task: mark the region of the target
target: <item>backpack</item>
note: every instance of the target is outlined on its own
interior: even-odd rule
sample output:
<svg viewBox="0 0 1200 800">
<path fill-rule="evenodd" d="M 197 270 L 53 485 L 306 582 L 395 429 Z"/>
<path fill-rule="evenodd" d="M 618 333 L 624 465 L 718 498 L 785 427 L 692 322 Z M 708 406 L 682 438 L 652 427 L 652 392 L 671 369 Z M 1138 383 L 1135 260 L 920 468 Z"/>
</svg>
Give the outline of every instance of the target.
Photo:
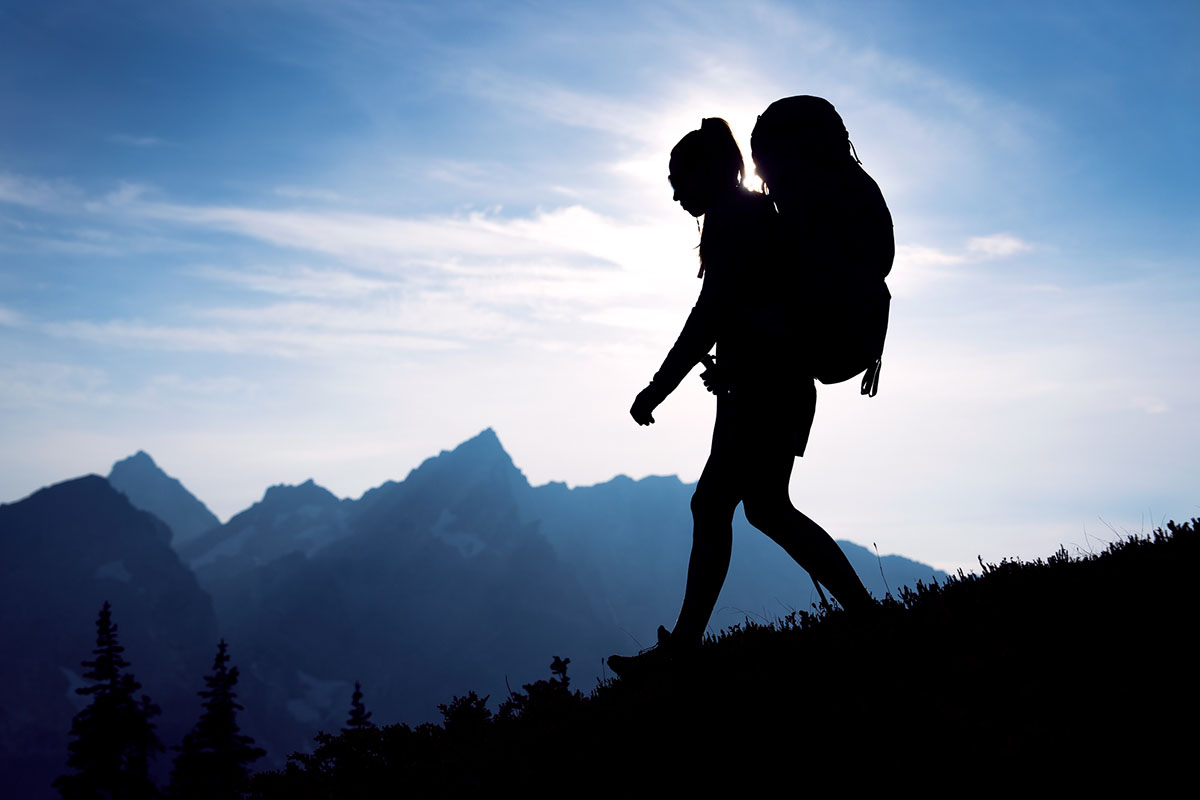
<svg viewBox="0 0 1200 800">
<path fill-rule="evenodd" d="M 884 281 L 891 269 L 895 250 L 891 215 L 876 183 L 862 168 L 839 115 L 829 102 L 813 96 L 796 96 L 775 101 L 760 115 L 751 135 L 751 149 L 756 168 L 777 208 L 784 231 L 782 257 L 797 262 L 795 319 L 792 332 L 805 369 L 824 384 L 841 383 L 862 373 L 861 394 L 876 395 L 892 297 Z"/>
</svg>

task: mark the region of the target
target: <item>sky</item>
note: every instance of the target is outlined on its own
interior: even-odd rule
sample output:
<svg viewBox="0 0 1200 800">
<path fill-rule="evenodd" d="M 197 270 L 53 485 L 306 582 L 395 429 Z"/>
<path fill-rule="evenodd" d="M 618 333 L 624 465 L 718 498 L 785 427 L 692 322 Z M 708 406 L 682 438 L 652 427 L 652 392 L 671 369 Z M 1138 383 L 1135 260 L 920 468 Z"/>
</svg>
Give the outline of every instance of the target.
<svg viewBox="0 0 1200 800">
<path fill-rule="evenodd" d="M 491 426 L 531 483 L 597 484 L 618 474 L 699 476 L 710 442 L 714 402 L 693 375 L 639 428 L 627 411 L 670 347 L 696 298 L 696 222 L 673 202 L 666 178 L 669 149 L 707 115 L 728 119 L 745 152 L 756 115 L 776 98 L 807 93 L 830 99 L 893 212 L 898 253 L 889 282 L 894 297 L 878 397 L 860 398 L 856 381 L 821 388 L 809 449 L 793 470 L 792 500 L 836 537 L 954 570 L 1003 559 L 1098 551 L 1118 536 L 1199 515 L 1200 310 L 1200 7 L 1193 2 L 742 2 L 466 3 L 3 0 L 0 20 L 0 502 L 12 502 L 45 485 L 96 471 L 142 448 L 224 520 L 259 499 L 268 485 L 313 480 L 352 498 Z"/>
</svg>

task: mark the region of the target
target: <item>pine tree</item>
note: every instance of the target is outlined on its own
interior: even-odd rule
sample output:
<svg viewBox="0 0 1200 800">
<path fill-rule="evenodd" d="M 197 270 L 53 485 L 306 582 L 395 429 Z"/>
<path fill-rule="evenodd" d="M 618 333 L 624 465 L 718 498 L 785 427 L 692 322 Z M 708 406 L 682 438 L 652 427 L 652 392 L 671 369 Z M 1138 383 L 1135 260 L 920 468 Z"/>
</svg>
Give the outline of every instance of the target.
<svg viewBox="0 0 1200 800">
<path fill-rule="evenodd" d="M 349 718 L 343 732 L 358 730 L 374 729 L 376 725 L 370 721 L 371 712 L 367 711 L 362 700 L 361 682 L 356 681 Z"/>
<path fill-rule="evenodd" d="M 117 641 L 117 626 L 111 621 L 111 605 L 106 601 L 101 609 L 97 623 L 97 645 L 93 652 L 94 660 L 81 662 L 86 669 L 83 677 L 92 683 L 76 690 L 78 694 L 92 697 L 91 703 L 74 717 L 70 734 L 68 766 L 77 772 L 59 777 L 53 784 L 64 798 L 151 798 L 157 796 L 157 790 L 148 775 L 149 761 L 162 748 L 150 719 L 161 711 L 146 695 L 135 698 L 141 686 L 126 669 L 131 665 L 122 657 L 124 649 Z"/>
<path fill-rule="evenodd" d="M 219 643 L 211 674 L 204 677 L 207 688 L 198 693 L 203 699 L 204 711 L 195 726 L 185 737 L 172 771 L 169 795 L 174 798 L 239 798 L 247 787 L 249 776 L 249 765 L 266 754 L 264 750 L 256 746 L 252 738 L 241 733 L 236 721 L 236 712 L 245 708 L 236 702 L 234 688 L 238 678 L 238 667 L 228 667 L 227 643 L 222 639 Z"/>
</svg>

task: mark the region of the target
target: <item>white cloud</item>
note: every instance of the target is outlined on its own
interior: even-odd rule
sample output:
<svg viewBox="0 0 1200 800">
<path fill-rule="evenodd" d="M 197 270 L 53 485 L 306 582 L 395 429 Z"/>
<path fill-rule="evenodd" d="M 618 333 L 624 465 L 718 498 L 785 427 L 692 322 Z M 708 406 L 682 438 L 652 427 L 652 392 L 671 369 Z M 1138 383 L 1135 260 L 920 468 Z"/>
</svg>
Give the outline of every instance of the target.
<svg viewBox="0 0 1200 800">
<path fill-rule="evenodd" d="M 175 306 L 168 319 L 53 320 L 39 328 L 49 335 L 103 346 L 294 357 L 318 355 L 352 357 L 364 351 L 441 351 L 483 342 L 541 349 L 568 346 L 584 353 L 620 345 L 610 330 L 665 330 L 679 324 L 701 286 L 694 278 L 696 232 L 683 214 L 670 226 L 619 221 L 576 205 L 535 212 L 526 217 L 504 217 L 495 212 L 409 218 L 370 214 L 319 214 L 308 211 L 199 206 L 143 201 L 144 187 L 124 184 L 95 206 L 112 220 L 142 227 L 155 222 L 186 243 L 190 236 L 179 228 L 235 233 L 265 245 L 333 259 L 338 266 L 280 265 L 242 269 L 213 265 L 194 266 L 185 273 L 295 302 L 213 306 Z M 93 228 L 67 244 L 111 255 L 121 240 Z"/>
<path fill-rule="evenodd" d="M 964 259 L 962 255 L 951 253 L 936 247 L 924 245 L 909 244 L 897 246 L 892 270 L 889 275 L 887 281 L 893 296 L 903 298 L 918 294 L 929 289 L 933 285 L 953 277 L 955 273 L 950 267 L 963 263 Z"/>
<path fill-rule="evenodd" d="M 275 195 L 286 198 L 304 200 L 313 200 L 330 203 L 339 203 L 345 201 L 345 197 L 339 193 L 324 189 L 312 187 L 288 186 L 279 186 L 273 190 Z"/>
<path fill-rule="evenodd" d="M 1007 257 L 1031 250 L 1031 245 L 1010 234 L 995 234 L 968 238 L 964 247 L 956 252 L 946 248 L 922 244 L 897 244 L 893 269 L 888 278 L 888 283 L 895 295 L 908 298 L 926 291 L 936 285 L 951 279 L 969 279 L 968 266 L 983 261 Z M 1049 285 L 1026 286 L 1025 289 L 1052 290 L 1057 288 Z"/>
<path fill-rule="evenodd" d="M 910 244 L 901 244 L 896 247 L 896 263 L 903 263 L 911 268 L 926 267 L 939 267 L 963 263 L 964 259 L 963 255 L 951 253 L 933 246 Z"/>
<path fill-rule="evenodd" d="M 0 202 L 44 210 L 63 210 L 81 196 L 81 192 L 74 184 L 64 180 L 48 180 L 17 175 L 0 171 Z"/>
<path fill-rule="evenodd" d="M 169 145 L 170 143 L 158 137 L 152 136 L 135 136 L 124 134 L 113 134 L 108 137 L 109 142 L 139 148 L 145 148 Z"/>
<path fill-rule="evenodd" d="M 205 331 L 205 324 L 161 326 L 120 321 L 77 323 L 51 329 L 58 335 L 99 336 L 114 344 L 226 352 L 259 352 L 294 355 L 296 348 L 332 353 L 339 347 L 359 347 L 363 335 L 391 337 L 374 342 L 378 346 L 428 348 L 432 336 L 440 343 L 520 339 L 545 345 L 554 340 L 581 340 L 580 323 L 657 330 L 677 323 L 700 289 L 694 278 L 696 232 L 683 214 L 671 225 L 617 221 L 576 204 L 516 218 L 481 212 L 450 216 L 411 218 L 376 215 L 147 203 L 134 200 L 115 210 L 125 218 L 189 226 L 212 231 L 232 231 L 265 244 L 334 258 L 342 267 L 281 266 L 243 270 L 208 265 L 190 269 L 191 274 L 282 297 L 307 298 L 313 302 L 194 310 L 197 322 L 214 321 L 237 329 Z M 303 344 L 277 330 L 305 331 Z M 610 314 L 611 306 L 642 310 L 636 314 Z"/>
<path fill-rule="evenodd" d="M 91 345 L 129 347 L 172 351 L 267 355 L 289 358 L 326 355 L 340 356 L 388 351 L 444 351 L 461 347 L 456 342 L 424 336 L 373 330 L 329 330 L 323 327 L 291 328 L 188 326 L 157 325 L 117 320 L 101 323 L 78 321 L 44 324 L 41 329 L 50 336 L 85 341 Z M 246 315 L 253 315 L 256 310 L 247 310 Z"/>
<path fill-rule="evenodd" d="M 113 401 L 112 388 L 107 372 L 99 368 L 55 361 L 38 362 L 19 362 L 0 365 L 0 407 L 38 410 L 70 404 L 107 406 Z"/>
<path fill-rule="evenodd" d="M 89 210 L 101 210 L 107 207 L 120 207 L 132 204 L 141 199 L 152 188 L 147 185 L 122 181 L 118 188 L 106 194 L 101 203 L 88 203 Z"/>
<path fill-rule="evenodd" d="M 24 320 L 23 316 L 17 312 L 4 306 L 0 306 L 0 325 L 11 327 L 17 327 L 23 324 Z"/>
<path fill-rule="evenodd" d="M 777 98 L 803 92 L 827 97 L 836 104 L 868 169 L 880 182 L 889 200 L 902 200 L 911 215 L 915 199 L 924 205 L 948 203 L 990 170 L 997 152 L 1028 152 L 1047 123 L 1033 110 L 913 62 L 867 46 L 847 32 L 836 30 L 785 4 L 759 2 L 740 7 L 736 15 L 723 8 L 689 8 L 686 14 L 668 10 L 641 20 L 654 47 L 654 69 L 632 88 L 623 83 L 620 92 L 496 69 L 494 65 L 467 71 L 461 81 L 467 90 L 485 102 L 522 109 L 538 120 L 607 133 L 617 173 L 637 177 L 642 187 L 664 192 L 665 161 L 671 146 L 706 115 L 728 119 L 750 165 L 749 133 L 758 113 Z M 771 35 L 751 39 L 721 36 L 734 16 Z M 597 25 L 592 47 L 603 53 L 613 32 Z"/>
<path fill-rule="evenodd" d="M 236 285 L 258 292 L 276 295 L 337 300 L 364 296 L 394 288 L 398 285 L 394 282 L 366 277 L 345 270 L 321 269 L 303 266 L 243 270 L 211 266 L 202 266 L 192 270 L 193 274 L 208 279 Z"/>
<path fill-rule="evenodd" d="M 417 291 L 410 296 L 391 298 L 386 302 L 349 305 L 305 302 L 283 303 L 260 307 L 216 308 L 199 311 L 199 317 L 230 324 L 267 344 L 278 336 L 327 337 L 325 349 L 334 354 L 341 346 L 346 348 L 342 355 L 351 356 L 364 343 L 359 336 L 379 336 L 381 344 L 410 349 L 448 349 L 470 340 L 508 340 L 530 327 L 514 315 L 501 313 L 482 304 L 463 300 L 454 291 Z"/>
<path fill-rule="evenodd" d="M 529 242 L 509 234 L 502 225 L 491 222 L 484 214 L 476 213 L 453 217 L 402 218 L 358 213 L 321 213 L 293 210 L 266 210 L 228 206 L 189 206 L 147 202 L 136 209 L 139 216 L 240 234 L 282 247 L 319 252 L 371 266 L 381 271 L 393 271 L 399 257 L 444 257 L 447 253 L 494 258 L 544 253 L 544 247 L 531 247 Z"/>
<path fill-rule="evenodd" d="M 972 254 L 984 258 L 1003 258 L 1031 250 L 1032 245 L 1010 234 L 1004 233 L 991 234 L 991 235 L 973 237 L 967 241 L 967 251 Z"/>
<path fill-rule="evenodd" d="M 186 395 L 195 401 L 204 402 L 227 400 L 252 400 L 262 393 L 263 388 L 261 384 L 240 377 L 228 375 L 209 376 L 194 378 L 174 373 L 167 373 L 152 376 L 142 393 L 148 399 L 158 400 L 164 397 L 176 398 Z"/>
<path fill-rule="evenodd" d="M 1160 397 L 1142 395 L 1138 396 L 1133 399 L 1133 406 L 1149 414 L 1163 414 L 1170 410 L 1169 406 Z"/>
</svg>

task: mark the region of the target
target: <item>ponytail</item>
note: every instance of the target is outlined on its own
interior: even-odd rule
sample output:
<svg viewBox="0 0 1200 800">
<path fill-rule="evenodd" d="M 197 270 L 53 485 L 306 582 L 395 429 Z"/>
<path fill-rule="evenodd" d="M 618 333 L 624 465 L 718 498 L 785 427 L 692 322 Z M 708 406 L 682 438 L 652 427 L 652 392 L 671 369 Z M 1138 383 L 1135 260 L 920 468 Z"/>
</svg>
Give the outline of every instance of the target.
<svg viewBox="0 0 1200 800">
<path fill-rule="evenodd" d="M 719 183 L 735 186 L 741 185 L 745 177 L 744 159 L 727 122 L 720 118 L 704 118 L 699 129 L 691 131 L 680 140 L 671 153 L 672 158 L 682 159 L 696 168 L 717 178 Z"/>
<path fill-rule="evenodd" d="M 742 154 L 727 122 L 720 118 L 704 118 L 699 129 L 688 132 L 671 151 L 671 159 L 684 162 L 689 170 L 694 170 L 703 176 L 706 183 L 718 191 L 735 190 L 741 187 L 745 177 L 745 166 Z M 699 248 L 701 265 L 697 277 L 703 277 L 705 272 L 705 254 L 707 250 L 703 231 Z"/>
<path fill-rule="evenodd" d="M 721 118 L 704 118 L 699 129 L 704 141 L 712 164 L 724 173 L 736 176 L 734 185 L 740 185 L 745 179 L 745 167 L 743 157 L 727 122 Z"/>
</svg>

